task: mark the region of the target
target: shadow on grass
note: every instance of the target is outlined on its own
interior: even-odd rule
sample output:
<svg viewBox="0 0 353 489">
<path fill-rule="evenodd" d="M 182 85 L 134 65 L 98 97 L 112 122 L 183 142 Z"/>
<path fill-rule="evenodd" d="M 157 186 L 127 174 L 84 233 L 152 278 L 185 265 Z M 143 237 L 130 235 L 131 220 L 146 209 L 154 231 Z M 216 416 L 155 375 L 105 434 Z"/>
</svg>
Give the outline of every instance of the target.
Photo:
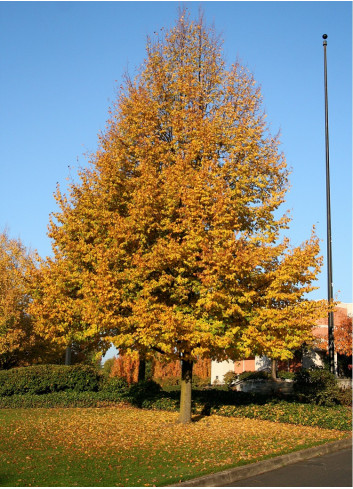
<svg viewBox="0 0 353 489">
<path fill-rule="evenodd" d="M 200 421 L 209 415 L 205 415 L 199 414 L 200 415 L 196 415 L 192 416 L 192 422 L 195 423 L 196 423 Z"/>
</svg>

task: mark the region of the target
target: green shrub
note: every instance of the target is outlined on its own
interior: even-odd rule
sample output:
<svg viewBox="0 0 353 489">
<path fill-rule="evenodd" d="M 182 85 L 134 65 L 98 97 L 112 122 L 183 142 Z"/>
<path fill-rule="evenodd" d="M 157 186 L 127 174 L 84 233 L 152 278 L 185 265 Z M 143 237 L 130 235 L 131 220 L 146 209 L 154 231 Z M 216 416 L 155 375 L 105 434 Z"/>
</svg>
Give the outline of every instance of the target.
<svg viewBox="0 0 353 489">
<path fill-rule="evenodd" d="M 103 374 L 107 376 L 107 378 L 110 374 L 116 359 L 115 358 L 111 358 L 107 360 L 106 360 L 103 365 L 102 370 Z"/>
<path fill-rule="evenodd" d="M 158 397 L 156 398 L 152 398 L 143 400 L 140 407 L 146 409 L 160 410 L 169 411 L 177 411 L 179 408 L 179 400 L 167 397 Z"/>
<path fill-rule="evenodd" d="M 94 392 L 84 391 L 86 392 L 66 391 L 62 391 L 60 392 L 55 392 L 43 395 L 35 395 L 31 394 L 21 395 L 16 395 L 4 397 L 0 397 L 0 408 L 35 408 L 80 407 L 99 407 L 117 405 L 126 401 L 116 394 L 102 391 Z"/>
<path fill-rule="evenodd" d="M 38 365 L 34 366 L 16 368 L 4 371 L 0 371 L 0 396 L 11 396 L 17 394 L 44 394 L 69 390 L 73 390 L 78 392 L 89 391 L 97 391 L 99 384 L 99 375 L 97 370 L 93 367 L 85 365 L 64 366 L 62 365 Z"/>
<path fill-rule="evenodd" d="M 211 390 L 195 390 L 192 405 L 193 414 L 232 416 L 266 420 L 347 431 L 351 430 L 351 413 L 348 407 L 338 405 L 331 407 L 272 399 L 250 393 L 236 392 L 228 390 L 209 389 Z M 159 391 L 154 395 L 143 397 L 135 397 L 147 388 L 146 382 L 139 384 L 140 391 L 137 389 L 138 383 L 131 387 L 134 397 L 128 392 L 113 393 L 102 390 L 95 392 L 79 392 L 71 391 L 55 392 L 44 395 L 16 395 L 4 397 L 0 397 L 0 408 L 28 408 L 39 407 L 43 408 L 70 407 L 98 407 L 115 406 L 123 403 L 137 406 L 147 409 L 174 411 L 179 410 L 179 392 L 168 392 Z"/>
<path fill-rule="evenodd" d="M 339 391 L 335 377 L 332 373 L 325 369 L 302 369 L 295 374 L 294 391 L 300 400 L 326 406 L 332 406 L 338 403 Z"/>
<path fill-rule="evenodd" d="M 236 382 L 238 378 L 237 374 L 233 371 L 228 371 L 224 376 L 223 378 L 224 382 L 225 385 L 230 389 L 235 382 Z"/>
<path fill-rule="evenodd" d="M 340 404 L 346 406 L 352 406 L 352 388 L 348 388 L 344 389 L 339 389 L 337 396 L 337 399 Z"/>
<path fill-rule="evenodd" d="M 294 380 L 295 376 L 295 374 L 296 373 L 287 371 L 281 370 L 283 371 L 278 371 L 277 376 L 280 379 L 286 380 L 284 379 Z"/>
<path fill-rule="evenodd" d="M 165 388 L 177 386 L 180 384 L 180 377 L 170 376 L 162 379 L 160 378 L 155 378 L 154 381 L 158 383 L 162 388 Z"/>
<path fill-rule="evenodd" d="M 126 379 L 125 378 L 117 377 L 110 377 L 106 378 L 103 378 L 101 383 L 100 386 L 100 390 L 104 392 L 114 393 L 119 394 L 126 393 L 129 389 L 129 385 Z"/>
<path fill-rule="evenodd" d="M 198 387 L 200 388 L 208 386 L 210 383 L 210 378 L 202 378 L 196 375 L 193 375 L 192 379 L 192 383 L 194 387 Z"/>
<path fill-rule="evenodd" d="M 249 380 L 267 380 L 271 378 L 270 374 L 268 372 L 264 371 L 254 371 L 252 372 L 246 371 L 240 374 L 239 375 L 239 380 L 244 380 L 242 381 Z"/>
<path fill-rule="evenodd" d="M 130 387 L 127 394 L 128 396 L 138 400 L 147 398 L 147 399 L 152 397 L 161 392 L 161 386 L 156 382 L 152 380 L 145 380 L 132 384 Z"/>
</svg>

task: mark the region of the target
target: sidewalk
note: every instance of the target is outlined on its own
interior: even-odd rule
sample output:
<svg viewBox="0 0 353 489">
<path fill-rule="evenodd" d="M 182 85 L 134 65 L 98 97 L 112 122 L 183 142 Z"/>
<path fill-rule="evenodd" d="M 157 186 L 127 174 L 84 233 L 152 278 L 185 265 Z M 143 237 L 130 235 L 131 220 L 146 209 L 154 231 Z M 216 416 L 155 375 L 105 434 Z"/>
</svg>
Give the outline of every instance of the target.
<svg viewBox="0 0 353 489">
<path fill-rule="evenodd" d="M 253 486 L 243 479 L 251 478 L 254 482 L 254 477 L 284 467 L 317 457 L 342 451 L 348 452 L 352 447 L 352 438 L 346 439 L 334 442 L 304 450 L 299 451 L 284 455 L 260 462 L 240 467 L 235 468 L 183 482 L 174 485 L 173 487 L 220 487 L 231 486 L 235 487 L 240 486 Z M 285 487 L 291 487 L 295 486 L 292 479 Z M 345 461 L 349 456 L 349 454 L 345 454 Z M 271 483 L 270 486 L 275 487 L 277 486 Z M 244 481 L 244 483 L 237 483 L 239 481 Z M 335 487 L 340 487 L 338 483 Z M 303 487 L 302 483 L 298 486 Z M 298 474 L 298 468 L 295 468 Z M 322 487 L 328 486 L 326 484 Z"/>
</svg>

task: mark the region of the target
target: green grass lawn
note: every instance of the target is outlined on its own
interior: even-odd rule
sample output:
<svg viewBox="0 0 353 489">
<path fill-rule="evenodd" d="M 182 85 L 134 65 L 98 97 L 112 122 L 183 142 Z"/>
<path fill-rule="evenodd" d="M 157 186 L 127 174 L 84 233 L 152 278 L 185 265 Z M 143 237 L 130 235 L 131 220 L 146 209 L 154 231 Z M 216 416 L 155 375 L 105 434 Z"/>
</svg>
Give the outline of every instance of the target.
<svg viewBox="0 0 353 489">
<path fill-rule="evenodd" d="M 195 416 L 194 422 L 185 426 L 176 423 L 178 413 L 172 412 L 143 410 L 131 407 L 108 407 L 104 408 L 60 408 L 0 409 L 0 486 L 163 486 L 227 468 L 253 462 L 285 453 L 349 436 L 348 431 L 342 431 L 237 417 L 228 418 L 214 415 L 206 417 Z"/>
</svg>

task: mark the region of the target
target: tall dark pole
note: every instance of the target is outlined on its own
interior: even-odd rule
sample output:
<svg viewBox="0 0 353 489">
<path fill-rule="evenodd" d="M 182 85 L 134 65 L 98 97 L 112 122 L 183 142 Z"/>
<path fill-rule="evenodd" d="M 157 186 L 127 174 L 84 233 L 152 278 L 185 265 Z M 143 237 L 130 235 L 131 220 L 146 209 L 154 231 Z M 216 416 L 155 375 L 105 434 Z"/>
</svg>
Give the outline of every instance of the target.
<svg viewBox="0 0 353 489">
<path fill-rule="evenodd" d="M 327 42 L 326 40 L 328 36 L 324 33 L 323 37 L 324 57 L 324 76 L 325 98 L 325 134 L 326 156 L 326 197 L 327 219 L 327 265 L 328 287 L 328 301 L 330 305 L 333 303 L 333 290 L 332 267 L 332 248 L 331 225 L 331 215 L 330 192 L 330 182 L 329 159 L 329 140 L 328 117 L 328 103 L 327 80 L 327 59 L 326 54 Z M 328 312 L 328 343 L 329 363 L 330 371 L 335 375 L 334 346 L 334 318 L 333 311 Z"/>
</svg>

